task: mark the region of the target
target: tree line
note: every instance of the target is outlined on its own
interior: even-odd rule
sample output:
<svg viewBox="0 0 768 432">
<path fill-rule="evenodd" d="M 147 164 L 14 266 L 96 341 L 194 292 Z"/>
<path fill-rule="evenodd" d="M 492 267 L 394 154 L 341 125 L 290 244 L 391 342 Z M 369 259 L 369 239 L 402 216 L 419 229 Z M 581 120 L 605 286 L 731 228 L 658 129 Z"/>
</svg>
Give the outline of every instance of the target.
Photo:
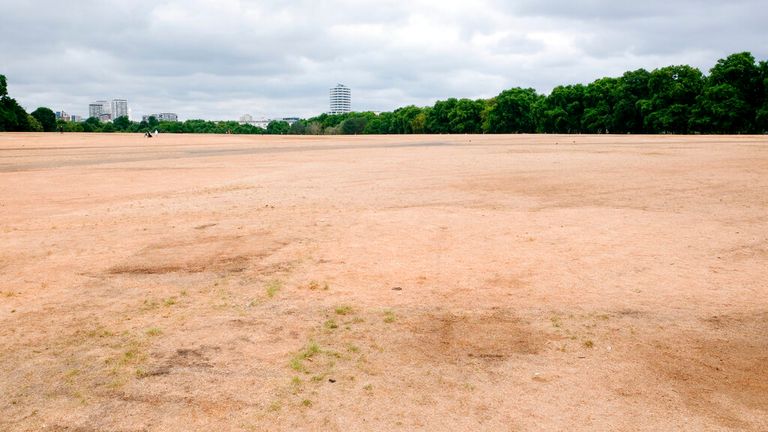
<svg viewBox="0 0 768 432">
<path fill-rule="evenodd" d="M 768 133 L 768 61 L 757 62 L 750 52 L 742 52 L 720 59 L 706 77 L 699 69 L 685 65 L 664 67 L 650 71 L 643 69 L 627 72 L 619 77 L 602 78 L 588 84 L 563 85 L 555 87 L 549 95 L 542 95 L 529 88 L 511 88 L 490 99 L 450 99 L 438 101 L 431 107 L 408 106 L 378 115 L 368 112 L 339 115 L 322 115 L 293 124 L 289 132 L 299 134 L 350 134 L 491 133 L 618 133 L 650 134 L 671 133 L 679 134 L 698 133 L 730 134 Z"/>
<path fill-rule="evenodd" d="M 534 133 L 614 133 L 653 134 L 668 133 L 683 134 L 696 133 L 729 134 L 768 133 L 768 61 L 756 61 L 750 52 L 742 52 L 720 59 L 706 75 L 696 68 L 685 65 L 663 67 L 652 71 L 642 69 L 626 72 L 622 76 L 597 79 L 593 83 L 556 86 L 549 95 L 543 95 L 530 88 L 511 88 L 490 99 L 443 99 L 428 107 L 407 106 L 385 113 L 357 112 L 340 115 L 324 114 L 289 125 L 281 121 L 271 122 L 266 129 L 236 122 L 216 122 L 200 120 L 188 120 L 184 122 L 159 122 L 154 118 L 141 122 L 132 122 L 125 116 L 106 124 L 93 117 L 81 123 L 57 123 L 53 114 L 48 108 L 39 108 L 29 115 L 7 94 L 6 78 L 0 74 L 0 131 L 51 131 L 61 127 L 63 131 L 86 132 L 138 132 L 150 130 L 173 133 L 303 134 L 393 134 Z"/>
</svg>

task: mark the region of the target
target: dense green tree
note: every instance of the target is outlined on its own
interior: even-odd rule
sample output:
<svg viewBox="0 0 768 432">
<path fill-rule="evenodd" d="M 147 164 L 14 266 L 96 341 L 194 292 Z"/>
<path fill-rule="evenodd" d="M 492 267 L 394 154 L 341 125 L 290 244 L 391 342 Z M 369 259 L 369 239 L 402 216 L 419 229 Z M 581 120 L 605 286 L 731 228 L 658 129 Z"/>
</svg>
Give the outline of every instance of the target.
<svg viewBox="0 0 768 432">
<path fill-rule="evenodd" d="M 84 132 L 101 132 L 103 124 L 98 118 L 94 117 L 90 117 L 81 123 Z"/>
<path fill-rule="evenodd" d="M 729 84 L 720 84 L 706 87 L 699 97 L 691 112 L 689 123 L 691 130 L 708 133 L 746 133 L 753 129 L 755 111 L 744 99 L 737 88 Z"/>
<path fill-rule="evenodd" d="M 115 119 L 114 119 L 112 123 L 117 131 L 126 131 L 130 130 L 131 122 L 127 116 L 122 116 Z"/>
<path fill-rule="evenodd" d="M 30 124 L 29 117 L 25 110 L 17 103 L 15 99 L 9 97 L 7 90 L 7 81 L 5 75 L 0 75 L 0 132 L 5 131 L 13 132 L 30 130 Z"/>
<path fill-rule="evenodd" d="M 584 110 L 584 99 L 585 87 L 580 84 L 575 85 L 563 86 L 554 87 L 549 97 L 539 99 L 538 122 L 538 132 L 563 133 L 581 133 L 581 120 Z"/>
<path fill-rule="evenodd" d="M 84 129 L 82 124 L 77 122 L 66 122 L 64 126 L 63 127 L 64 132 L 84 132 Z"/>
<path fill-rule="evenodd" d="M 761 95 L 757 105 L 755 123 L 755 131 L 759 133 L 768 133 L 768 61 L 761 61 L 759 64 L 760 77 Z"/>
<path fill-rule="evenodd" d="M 449 129 L 450 133 L 482 133 L 482 115 L 485 105 L 483 101 L 476 101 L 468 99 L 459 99 L 453 106 L 448 115 Z"/>
<path fill-rule="evenodd" d="M 395 110 L 391 116 L 391 122 L 389 125 L 389 131 L 386 133 L 397 134 L 410 134 L 414 133 L 413 127 L 414 125 L 414 120 L 419 114 L 423 112 L 423 109 L 412 105 Z"/>
<path fill-rule="evenodd" d="M 413 117 L 411 121 L 411 129 L 413 133 L 417 134 L 421 134 L 425 133 L 426 129 L 426 124 L 429 108 L 425 108 L 420 112 Z"/>
<path fill-rule="evenodd" d="M 601 78 L 586 86 L 584 94 L 584 110 L 582 120 L 582 131 L 589 133 L 610 133 L 613 129 L 614 107 L 616 103 L 616 96 L 619 80 L 615 78 Z"/>
<path fill-rule="evenodd" d="M 0 98 L 0 131 L 16 132 L 29 130 L 29 122 L 28 115 L 24 109 L 16 102 L 16 100 L 7 96 Z"/>
<path fill-rule="evenodd" d="M 614 95 L 614 102 L 612 116 L 612 132 L 617 133 L 641 133 L 645 131 L 640 101 L 648 98 L 649 91 L 648 84 L 651 73 L 644 69 L 638 69 L 638 70 L 627 72 L 618 80 Z"/>
<path fill-rule="evenodd" d="M 450 114 L 454 109 L 458 101 L 456 98 L 450 98 L 444 101 L 437 101 L 427 115 L 425 125 L 426 132 L 430 133 L 443 134 L 452 133 L 450 121 Z"/>
<path fill-rule="evenodd" d="M 35 116 L 29 115 L 28 116 L 28 128 L 27 130 L 31 132 L 44 132 L 44 128 L 42 125 Z"/>
<path fill-rule="evenodd" d="M 540 97 L 534 89 L 513 88 L 504 91 L 491 101 L 486 120 L 483 126 L 484 131 L 490 133 L 528 133 L 535 132 L 536 126 L 533 109 Z"/>
<path fill-rule="evenodd" d="M 284 121 L 271 121 L 268 125 L 266 131 L 267 134 L 278 135 L 283 135 L 288 133 L 290 129 L 290 125 Z"/>
<path fill-rule="evenodd" d="M 307 130 L 308 122 L 305 120 L 298 120 L 292 124 L 289 130 L 289 134 L 294 135 L 300 135 L 307 134 Z"/>
<path fill-rule="evenodd" d="M 51 109 L 44 107 L 40 107 L 31 113 L 31 116 L 35 118 L 39 123 L 42 127 L 44 132 L 51 132 L 56 130 L 56 118 L 55 114 Z"/>
<path fill-rule="evenodd" d="M 760 107 L 762 88 L 762 83 L 760 67 L 750 53 L 744 52 L 731 55 L 724 59 L 719 60 L 705 80 L 705 87 L 697 98 L 697 102 L 692 112 L 689 123 L 694 130 L 713 133 L 748 133 L 756 129 L 756 115 Z"/>
<path fill-rule="evenodd" d="M 364 131 L 367 121 L 365 117 L 361 116 L 356 116 L 345 119 L 340 125 L 343 134 L 352 135 L 360 134 Z"/>
<path fill-rule="evenodd" d="M 687 133 L 692 109 L 696 102 L 697 96 L 701 93 L 704 83 L 704 76 L 698 69 L 690 66 L 682 65 L 665 67 L 652 71 L 648 81 L 649 97 L 639 102 L 644 118 L 644 129 L 654 133 Z"/>
</svg>

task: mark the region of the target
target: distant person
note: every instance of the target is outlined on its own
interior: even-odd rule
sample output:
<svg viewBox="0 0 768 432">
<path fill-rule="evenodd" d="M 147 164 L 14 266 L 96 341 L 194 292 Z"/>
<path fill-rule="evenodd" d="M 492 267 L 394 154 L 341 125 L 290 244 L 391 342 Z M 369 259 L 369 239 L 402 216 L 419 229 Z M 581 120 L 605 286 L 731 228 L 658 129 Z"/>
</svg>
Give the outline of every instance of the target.
<svg viewBox="0 0 768 432">
<path fill-rule="evenodd" d="M 61 132 L 63 135 L 64 131 L 64 130 L 63 126 L 58 126 L 58 130 L 60 134 Z"/>
<path fill-rule="evenodd" d="M 151 138 L 153 137 L 151 132 L 150 131 L 146 131 L 144 135 L 147 138 Z"/>
</svg>

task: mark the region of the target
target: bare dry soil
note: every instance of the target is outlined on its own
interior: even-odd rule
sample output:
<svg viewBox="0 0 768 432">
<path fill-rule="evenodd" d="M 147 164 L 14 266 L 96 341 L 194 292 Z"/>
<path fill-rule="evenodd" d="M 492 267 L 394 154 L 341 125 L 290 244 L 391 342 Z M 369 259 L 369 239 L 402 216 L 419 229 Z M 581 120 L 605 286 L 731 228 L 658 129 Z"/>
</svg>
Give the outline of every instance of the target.
<svg viewBox="0 0 768 432">
<path fill-rule="evenodd" d="M 271 137 L 164 135 L 148 140 L 139 135 L 0 134 L 0 431 L 361 430 L 539 430 L 686 431 L 768 430 L 768 137 L 524 136 Z"/>
</svg>

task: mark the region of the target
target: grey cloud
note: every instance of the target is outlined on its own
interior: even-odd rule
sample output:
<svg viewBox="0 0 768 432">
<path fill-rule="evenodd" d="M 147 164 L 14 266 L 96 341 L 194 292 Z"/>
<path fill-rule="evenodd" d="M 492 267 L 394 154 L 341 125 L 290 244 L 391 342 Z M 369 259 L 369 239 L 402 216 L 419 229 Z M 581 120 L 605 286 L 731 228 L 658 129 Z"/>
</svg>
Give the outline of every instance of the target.
<svg viewBox="0 0 768 432">
<path fill-rule="evenodd" d="M 47 0 L 17 2 L 3 1 L 0 23 L 0 72 L 9 77 L 9 90 L 28 110 L 42 105 L 84 115 L 90 100 L 113 97 L 128 98 L 135 116 L 154 111 L 177 111 L 184 118 L 233 119 L 244 113 L 268 116 L 318 114 L 326 109 L 328 88 L 340 81 L 352 87 L 355 109 L 390 110 L 406 104 L 426 105 L 450 97 L 489 97 L 510 86 L 532 87 L 545 92 L 558 84 L 589 81 L 640 67 L 651 69 L 668 64 L 688 63 L 706 70 L 719 58 L 736 51 L 751 50 L 759 59 L 768 57 L 766 13 L 760 1 L 648 1 L 644 2 L 495 0 L 473 2 L 426 0 L 361 2 L 350 0 L 202 0 L 130 1 L 83 0 L 76 3 Z"/>
</svg>

